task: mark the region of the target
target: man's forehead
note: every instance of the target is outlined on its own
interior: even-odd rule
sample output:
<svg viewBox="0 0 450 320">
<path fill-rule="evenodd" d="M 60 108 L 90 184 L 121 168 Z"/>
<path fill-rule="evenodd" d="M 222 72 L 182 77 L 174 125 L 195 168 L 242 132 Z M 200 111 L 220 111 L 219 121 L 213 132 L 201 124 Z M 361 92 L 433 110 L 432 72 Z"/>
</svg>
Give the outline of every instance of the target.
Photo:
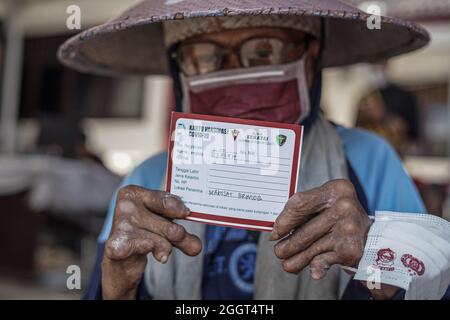
<svg viewBox="0 0 450 320">
<path fill-rule="evenodd" d="M 303 40 L 308 33 L 290 28 L 266 27 L 250 27 L 248 28 L 244 28 L 207 33 L 194 35 L 195 36 L 190 37 L 183 41 L 185 43 L 191 43 L 201 41 L 212 41 L 220 43 L 235 42 L 257 37 L 275 37 L 288 42 L 297 42 Z"/>
<path fill-rule="evenodd" d="M 291 29 L 296 30 L 310 34 L 316 37 L 320 37 L 321 33 L 321 21 L 319 17 L 266 15 L 264 16 L 246 16 L 224 17 L 192 18 L 194 19 L 168 21 L 164 22 L 165 43 L 167 47 L 197 35 L 210 34 L 230 30 L 254 28 L 270 28 Z"/>
</svg>

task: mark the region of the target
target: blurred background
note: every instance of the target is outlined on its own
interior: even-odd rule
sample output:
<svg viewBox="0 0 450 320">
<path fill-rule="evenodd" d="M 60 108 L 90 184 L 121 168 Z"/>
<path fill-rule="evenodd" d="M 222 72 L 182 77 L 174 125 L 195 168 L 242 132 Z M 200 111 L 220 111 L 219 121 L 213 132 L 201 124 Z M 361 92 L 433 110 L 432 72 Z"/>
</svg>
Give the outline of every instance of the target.
<svg viewBox="0 0 450 320">
<path fill-rule="evenodd" d="M 66 283 L 68 266 L 75 265 L 81 268 L 81 289 L 86 284 L 95 255 L 97 237 L 107 210 L 108 203 L 121 178 L 144 159 L 165 149 L 169 114 L 173 107 L 170 79 L 162 76 L 144 78 L 107 78 L 79 73 L 62 66 L 56 58 L 57 47 L 75 33 L 66 27 L 67 9 L 71 4 L 81 7 L 81 28 L 85 29 L 114 17 L 138 0 L 0 0 L 0 299 L 79 299 L 82 290 L 68 290 Z M 366 10 L 369 4 L 377 3 L 385 14 L 416 21 L 424 26 L 431 34 L 432 44 L 425 49 L 374 65 L 363 64 L 327 70 L 324 77 L 323 109 L 328 118 L 340 124 L 361 127 L 374 131 L 388 139 L 401 156 L 406 168 L 416 183 L 430 213 L 450 219 L 449 181 L 450 175 L 450 0 L 397 0 L 371 1 L 347 0 Z"/>
</svg>

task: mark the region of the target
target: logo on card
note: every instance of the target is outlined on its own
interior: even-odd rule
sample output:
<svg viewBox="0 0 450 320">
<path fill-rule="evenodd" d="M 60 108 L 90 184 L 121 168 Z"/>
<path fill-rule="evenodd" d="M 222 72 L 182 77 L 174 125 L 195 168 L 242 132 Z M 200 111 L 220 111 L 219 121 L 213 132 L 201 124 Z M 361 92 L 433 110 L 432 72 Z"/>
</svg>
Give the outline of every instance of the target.
<svg viewBox="0 0 450 320">
<path fill-rule="evenodd" d="M 407 269 L 408 267 L 408 271 L 411 276 L 421 276 L 424 274 L 425 270 L 425 266 L 423 262 L 410 254 L 404 254 L 401 258 L 401 260 L 403 264 Z"/>
<path fill-rule="evenodd" d="M 287 136 L 283 135 L 278 135 L 276 138 L 276 142 L 280 147 L 284 145 L 285 144 L 287 140 Z"/>
<path fill-rule="evenodd" d="M 177 128 L 177 129 L 182 130 L 186 130 L 186 128 L 184 124 L 182 123 L 178 123 Z"/>
<path fill-rule="evenodd" d="M 235 142 L 238 137 L 240 132 L 238 132 L 240 131 L 235 129 L 231 131 L 231 132 L 234 140 Z"/>
<path fill-rule="evenodd" d="M 381 270 L 392 271 L 395 269 L 393 266 L 395 258 L 396 258 L 396 253 L 392 250 L 389 248 L 383 248 L 378 251 L 377 254 L 376 264 Z"/>
</svg>

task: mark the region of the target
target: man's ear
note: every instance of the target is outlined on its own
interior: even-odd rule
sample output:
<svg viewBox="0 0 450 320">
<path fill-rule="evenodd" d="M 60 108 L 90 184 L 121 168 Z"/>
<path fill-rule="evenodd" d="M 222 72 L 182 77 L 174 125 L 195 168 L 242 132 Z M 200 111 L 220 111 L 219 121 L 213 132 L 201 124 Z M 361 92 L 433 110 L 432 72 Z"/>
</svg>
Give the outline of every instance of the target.
<svg viewBox="0 0 450 320">
<path fill-rule="evenodd" d="M 308 88 L 311 89 L 314 80 L 314 76 L 318 67 L 317 64 L 319 62 L 320 46 L 320 42 L 316 40 L 314 40 L 310 42 L 309 47 L 307 54 L 305 58 L 305 69 Z"/>
</svg>

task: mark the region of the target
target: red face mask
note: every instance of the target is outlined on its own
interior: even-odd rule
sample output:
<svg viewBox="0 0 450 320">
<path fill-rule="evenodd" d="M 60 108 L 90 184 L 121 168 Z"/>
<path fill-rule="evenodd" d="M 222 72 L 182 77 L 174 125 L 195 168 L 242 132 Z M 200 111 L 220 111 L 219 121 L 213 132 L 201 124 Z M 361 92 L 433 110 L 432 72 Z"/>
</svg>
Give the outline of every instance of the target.
<svg viewBox="0 0 450 320">
<path fill-rule="evenodd" d="M 284 82 L 276 83 L 250 84 L 244 84 L 232 85 L 211 89 L 198 93 L 190 92 L 190 102 L 191 112 L 196 113 L 259 120 L 290 123 L 295 123 L 300 119 L 301 111 L 299 100 L 298 86 L 296 79 Z"/>
<path fill-rule="evenodd" d="M 309 114 L 309 99 L 303 67 L 303 60 L 289 65 L 227 70 L 202 76 L 183 78 L 184 96 L 189 98 L 184 101 L 185 110 L 193 113 L 222 116 L 288 123 L 297 123 Z"/>
</svg>

